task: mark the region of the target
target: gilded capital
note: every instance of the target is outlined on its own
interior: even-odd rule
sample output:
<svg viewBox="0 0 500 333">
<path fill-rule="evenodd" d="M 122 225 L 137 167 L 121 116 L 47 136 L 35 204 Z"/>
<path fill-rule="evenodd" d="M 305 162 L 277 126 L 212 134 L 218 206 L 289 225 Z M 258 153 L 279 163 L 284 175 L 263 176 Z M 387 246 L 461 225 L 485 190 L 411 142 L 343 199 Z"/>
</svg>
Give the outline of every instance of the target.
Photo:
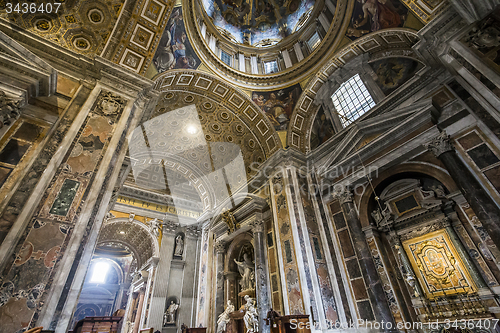
<svg viewBox="0 0 500 333">
<path fill-rule="evenodd" d="M 439 136 L 435 138 L 430 142 L 425 145 L 425 147 L 429 150 L 437 157 L 438 157 L 444 153 L 450 151 L 454 151 L 454 148 L 449 137 L 444 130 Z"/>
<path fill-rule="evenodd" d="M 345 203 L 352 202 L 353 202 L 353 196 L 351 188 L 348 186 L 344 186 L 344 187 L 334 193 L 334 197 L 339 200 L 339 201 L 341 205 Z"/>
</svg>

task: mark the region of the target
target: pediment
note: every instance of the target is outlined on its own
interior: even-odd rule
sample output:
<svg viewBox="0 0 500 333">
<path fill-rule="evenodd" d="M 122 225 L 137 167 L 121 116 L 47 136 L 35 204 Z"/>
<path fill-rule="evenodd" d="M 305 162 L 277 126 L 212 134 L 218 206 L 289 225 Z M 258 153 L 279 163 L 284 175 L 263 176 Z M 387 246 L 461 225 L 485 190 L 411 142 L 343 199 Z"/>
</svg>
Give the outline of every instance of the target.
<svg viewBox="0 0 500 333">
<path fill-rule="evenodd" d="M 352 160 L 351 164 L 357 164 L 359 160 L 358 154 L 362 154 L 364 159 L 385 149 L 410 133 L 426 122 L 432 120 L 433 107 L 430 100 L 419 103 L 416 103 L 410 106 L 397 108 L 391 111 L 380 114 L 372 113 L 373 116 L 368 115 L 355 123 L 345 133 L 338 133 L 344 136 L 338 139 L 337 147 L 328 155 L 321 160 L 320 163 L 322 170 L 328 170 L 345 162 L 345 161 Z"/>
<path fill-rule="evenodd" d="M 4 33 L 0 31 L 0 88 L 9 95 L 24 99 L 26 103 L 30 98 L 41 96 L 49 96 L 55 93 L 57 84 L 57 71 L 46 62 Z"/>
</svg>

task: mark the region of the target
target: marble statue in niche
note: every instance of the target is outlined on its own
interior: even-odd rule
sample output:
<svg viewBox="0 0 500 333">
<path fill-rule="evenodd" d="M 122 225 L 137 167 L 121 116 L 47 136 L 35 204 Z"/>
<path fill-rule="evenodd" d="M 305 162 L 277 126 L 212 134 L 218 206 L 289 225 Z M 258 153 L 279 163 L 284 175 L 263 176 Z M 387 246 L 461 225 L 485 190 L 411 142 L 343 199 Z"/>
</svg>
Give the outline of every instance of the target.
<svg viewBox="0 0 500 333">
<path fill-rule="evenodd" d="M 178 257 L 182 257 L 183 253 L 184 245 L 184 241 L 182 235 L 178 235 L 175 240 L 175 243 L 174 256 Z"/>
<path fill-rule="evenodd" d="M 247 330 L 247 333 L 254 333 L 258 332 L 258 315 L 257 311 L 255 307 L 255 300 L 249 296 L 245 294 L 244 299 L 246 302 L 244 306 L 246 311 L 243 319 Z"/>
<path fill-rule="evenodd" d="M 234 261 L 237 264 L 239 273 L 240 273 L 241 277 L 240 285 L 243 291 L 254 289 L 255 281 L 254 265 L 250 258 L 249 259 L 248 253 L 243 253 L 243 261 L 237 261 L 235 258 Z"/>
<path fill-rule="evenodd" d="M 219 317 L 217 321 L 217 333 L 222 333 L 226 331 L 226 326 L 227 324 L 230 320 L 229 314 L 233 312 L 235 310 L 234 306 L 230 300 L 227 301 L 227 306 L 225 310 Z"/>
<path fill-rule="evenodd" d="M 175 324 L 176 315 L 179 305 L 173 301 L 172 300 L 164 315 L 164 326 L 166 326 L 168 324 Z"/>
</svg>

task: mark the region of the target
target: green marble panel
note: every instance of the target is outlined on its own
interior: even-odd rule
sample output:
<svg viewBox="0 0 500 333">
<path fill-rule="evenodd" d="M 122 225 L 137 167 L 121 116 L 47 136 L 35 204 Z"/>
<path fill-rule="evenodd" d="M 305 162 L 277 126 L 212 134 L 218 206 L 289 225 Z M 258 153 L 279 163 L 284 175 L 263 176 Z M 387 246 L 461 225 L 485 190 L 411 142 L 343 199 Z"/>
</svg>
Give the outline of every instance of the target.
<svg viewBox="0 0 500 333">
<path fill-rule="evenodd" d="M 289 263 L 293 261 L 291 249 L 290 242 L 289 240 L 286 240 L 284 243 L 286 259 L 286 262 Z"/>
<path fill-rule="evenodd" d="M 62 216 L 66 216 L 76 195 L 78 189 L 80 185 L 80 182 L 73 180 L 69 179 L 65 179 L 65 180 L 54 202 L 50 211 L 50 214 Z"/>
</svg>

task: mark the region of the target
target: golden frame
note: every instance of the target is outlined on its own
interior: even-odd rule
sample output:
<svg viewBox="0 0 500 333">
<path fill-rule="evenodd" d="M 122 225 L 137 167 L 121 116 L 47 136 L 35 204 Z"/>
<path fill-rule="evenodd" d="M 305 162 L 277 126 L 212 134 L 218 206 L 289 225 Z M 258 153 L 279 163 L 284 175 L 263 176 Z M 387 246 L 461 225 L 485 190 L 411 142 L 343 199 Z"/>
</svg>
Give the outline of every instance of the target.
<svg viewBox="0 0 500 333">
<path fill-rule="evenodd" d="M 477 288 L 461 257 L 452 242 L 446 230 L 442 229 L 422 236 L 403 241 L 402 244 L 417 278 L 427 298 L 432 299 L 442 296 L 448 296 L 458 294 L 468 294 L 476 291 Z M 443 271 L 442 277 L 436 277 L 435 270 L 429 270 L 428 265 L 430 264 Z M 431 261 L 429 253 L 437 258 L 440 254 L 442 260 L 434 265 Z M 440 285 L 441 290 L 438 289 L 434 291 L 430 290 L 430 286 L 435 286 Z M 458 279 L 459 286 L 455 286 L 454 277 Z M 454 272 L 449 275 L 449 271 Z"/>
</svg>

